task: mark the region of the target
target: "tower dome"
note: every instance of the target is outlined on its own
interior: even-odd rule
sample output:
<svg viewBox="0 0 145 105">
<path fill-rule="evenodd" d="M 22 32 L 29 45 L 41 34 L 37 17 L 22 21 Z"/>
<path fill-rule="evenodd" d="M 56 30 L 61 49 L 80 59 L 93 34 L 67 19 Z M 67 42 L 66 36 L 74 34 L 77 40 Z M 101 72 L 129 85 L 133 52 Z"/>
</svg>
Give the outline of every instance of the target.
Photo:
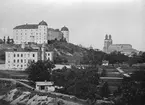
<svg viewBox="0 0 145 105">
<path fill-rule="evenodd" d="M 46 25 L 47 27 L 47 23 L 43 20 L 38 24 L 41 25 Z"/>
<path fill-rule="evenodd" d="M 65 26 L 61 28 L 61 31 L 69 31 L 67 27 Z"/>
</svg>

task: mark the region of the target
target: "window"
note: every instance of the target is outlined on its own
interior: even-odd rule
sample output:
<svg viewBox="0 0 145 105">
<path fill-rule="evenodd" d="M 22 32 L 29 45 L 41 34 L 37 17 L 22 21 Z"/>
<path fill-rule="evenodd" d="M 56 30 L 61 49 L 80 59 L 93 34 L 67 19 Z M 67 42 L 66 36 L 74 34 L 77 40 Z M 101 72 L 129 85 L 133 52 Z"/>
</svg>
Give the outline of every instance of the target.
<svg viewBox="0 0 145 105">
<path fill-rule="evenodd" d="M 21 57 L 23 57 L 23 54 L 21 54 Z"/>
<path fill-rule="evenodd" d="M 23 65 L 20 66 L 23 67 Z"/>
<path fill-rule="evenodd" d="M 45 89 L 45 86 L 40 86 L 40 89 L 43 90 Z"/>
<path fill-rule="evenodd" d="M 14 58 L 16 56 L 14 53 Z"/>
<path fill-rule="evenodd" d="M 19 54 L 17 54 L 17 57 L 19 57 Z"/>
<path fill-rule="evenodd" d="M 15 64 L 15 59 L 14 62 Z"/>
<path fill-rule="evenodd" d="M 48 53 L 48 56 L 50 56 L 50 53 Z"/>
<path fill-rule="evenodd" d="M 29 58 L 29 53 L 28 56 Z"/>
<path fill-rule="evenodd" d="M 33 57 L 35 57 L 35 54 L 33 54 Z"/>
<path fill-rule="evenodd" d="M 21 63 L 23 63 L 23 60 L 21 58 Z"/>
<path fill-rule="evenodd" d="M 26 64 L 26 59 L 24 61 Z"/>
<path fill-rule="evenodd" d="M 19 64 L 19 59 L 17 61 Z"/>
</svg>

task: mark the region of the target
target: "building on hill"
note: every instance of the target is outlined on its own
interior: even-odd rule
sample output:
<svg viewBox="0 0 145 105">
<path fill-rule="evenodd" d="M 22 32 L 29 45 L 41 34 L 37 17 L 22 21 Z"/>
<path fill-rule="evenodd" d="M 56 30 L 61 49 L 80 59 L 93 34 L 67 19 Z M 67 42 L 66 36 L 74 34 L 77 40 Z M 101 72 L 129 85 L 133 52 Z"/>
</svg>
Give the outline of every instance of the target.
<svg viewBox="0 0 145 105">
<path fill-rule="evenodd" d="M 47 43 L 48 40 L 58 39 L 60 40 L 61 37 L 62 39 L 62 34 L 65 39 L 66 37 L 66 40 L 70 40 L 68 39 L 69 37 L 68 38 L 69 34 L 69 31 L 67 27 L 64 27 L 60 30 L 62 31 L 52 29 L 52 30 L 48 28 L 48 26 L 46 22 L 42 20 L 39 24 L 26 24 L 17 26 L 13 28 L 13 36 L 14 42 L 15 44 L 28 43 L 35 43 L 40 44 Z"/>
<path fill-rule="evenodd" d="M 63 34 L 64 39 L 68 42 L 69 42 L 69 29 L 65 26 L 61 28 L 61 31 Z"/>
<path fill-rule="evenodd" d="M 56 40 L 61 41 L 59 40 L 63 39 L 63 34 L 60 30 L 59 32 L 59 29 L 48 28 L 48 40 Z"/>
<path fill-rule="evenodd" d="M 126 55 L 130 55 L 134 52 L 138 53 L 136 52 L 139 52 L 135 49 L 133 49 L 131 44 L 113 44 L 113 41 L 111 35 L 107 36 L 109 35 L 106 35 L 104 40 L 104 44 L 103 51 L 106 53 L 110 53 L 114 51 L 117 51 L 125 54 Z"/>
<path fill-rule="evenodd" d="M 50 59 L 48 60 L 53 61 L 53 53 L 52 51 L 48 51 L 45 49 L 45 45 L 43 43 L 40 48 L 40 49 L 27 48 L 26 45 L 25 47 L 23 43 L 22 46 L 22 47 L 17 49 L 11 50 L 5 52 L 5 59 L 6 57 L 5 64 L 5 68 L 8 69 L 24 70 L 28 67 L 28 63 L 31 61 L 33 61 L 37 62 L 39 60 L 46 60 Z"/>
</svg>

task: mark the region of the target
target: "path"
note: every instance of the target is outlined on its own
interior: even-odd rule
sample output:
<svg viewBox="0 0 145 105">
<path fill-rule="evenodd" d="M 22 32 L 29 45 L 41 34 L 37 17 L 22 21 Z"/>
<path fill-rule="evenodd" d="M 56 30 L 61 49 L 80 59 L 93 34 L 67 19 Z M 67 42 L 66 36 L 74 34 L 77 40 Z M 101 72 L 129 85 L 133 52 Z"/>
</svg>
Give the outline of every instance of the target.
<svg viewBox="0 0 145 105">
<path fill-rule="evenodd" d="M 126 77 L 130 77 L 130 75 L 129 75 L 122 70 L 121 67 L 119 67 L 115 69 L 118 70 L 119 73 Z"/>
<path fill-rule="evenodd" d="M 34 89 L 34 88 L 18 80 L 7 78 L 0 78 L 0 80 L 9 81 L 11 81 L 15 83 L 18 83 L 30 89 Z"/>
</svg>

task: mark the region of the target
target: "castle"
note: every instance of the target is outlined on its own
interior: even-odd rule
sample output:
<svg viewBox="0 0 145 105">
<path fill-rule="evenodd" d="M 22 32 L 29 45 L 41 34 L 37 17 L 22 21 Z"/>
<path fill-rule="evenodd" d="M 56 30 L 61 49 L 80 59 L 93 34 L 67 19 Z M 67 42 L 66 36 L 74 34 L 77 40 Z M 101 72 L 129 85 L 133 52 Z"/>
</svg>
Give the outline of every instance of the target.
<svg viewBox="0 0 145 105">
<path fill-rule="evenodd" d="M 49 42 L 47 41 L 50 40 L 67 40 L 65 41 L 69 42 L 69 32 L 68 28 L 64 26 L 64 27 L 61 28 L 61 30 L 57 29 L 48 28 L 48 26 L 46 22 L 42 20 L 39 24 L 26 24 L 17 26 L 13 28 L 13 36 L 14 42 L 15 44 L 30 43 L 34 43 L 41 44 Z"/>
<path fill-rule="evenodd" d="M 132 55 L 130 54 L 135 53 L 139 52 L 135 49 L 133 49 L 131 44 L 113 44 L 113 41 L 111 35 L 107 35 L 107 33 L 104 40 L 104 44 L 103 51 L 106 53 L 110 53 L 114 51 L 117 51 L 125 54 L 126 55 Z"/>
</svg>

